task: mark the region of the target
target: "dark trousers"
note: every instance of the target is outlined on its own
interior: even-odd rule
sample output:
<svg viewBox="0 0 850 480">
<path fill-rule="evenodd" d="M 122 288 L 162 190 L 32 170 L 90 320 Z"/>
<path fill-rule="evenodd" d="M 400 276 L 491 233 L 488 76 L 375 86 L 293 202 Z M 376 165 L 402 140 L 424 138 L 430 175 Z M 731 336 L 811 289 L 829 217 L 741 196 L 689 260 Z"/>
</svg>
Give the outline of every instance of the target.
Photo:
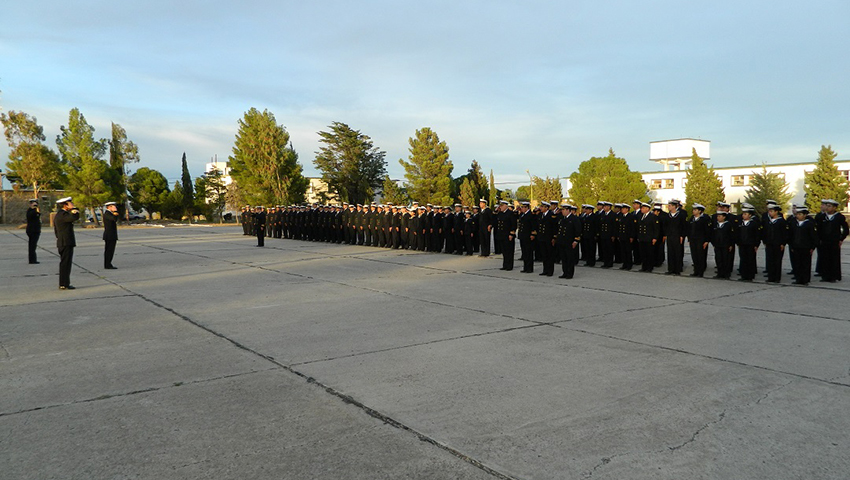
<svg viewBox="0 0 850 480">
<path fill-rule="evenodd" d="M 480 252 L 480 256 L 490 256 L 490 232 L 485 228 L 480 230 L 479 234 Z M 523 256 L 525 259 L 525 252 L 523 249 Z"/>
<path fill-rule="evenodd" d="M 112 261 L 114 256 L 117 240 L 105 240 L 104 261 L 104 267 L 112 267 Z"/>
<path fill-rule="evenodd" d="M 600 238 L 600 252 L 602 261 L 604 267 L 609 267 L 613 266 L 614 260 L 614 242 L 612 237 L 606 235 Z"/>
<path fill-rule="evenodd" d="M 667 237 L 667 250 L 668 272 L 675 273 L 681 273 L 683 270 L 683 248 L 682 237 Z"/>
<path fill-rule="evenodd" d="M 456 231 L 455 236 L 455 247 L 456 251 L 455 253 L 459 254 L 463 254 L 467 246 L 465 242 L 464 235 L 460 232 Z"/>
<path fill-rule="evenodd" d="M 707 259 L 708 249 L 703 247 L 703 242 L 689 242 L 694 270 L 694 274 L 702 277 L 707 267 Z"/>
<path fill-rule="evenodd" d="M 622 269 L 626 270 L 630 270 L 633 266 L 632 247 L 632 242 L 627 238 L 620 238 L 618 243 L 620 252 L 620 256 L 622 263 Z"/>
<path fill-rule="evenodd" d="M 585 266 L 595 266 L 596 258 L 595 253 L 596 247 L 596 243 L 594 238 L 581 238 L 582 257 L 585 262 Z"/>
<path fill-rule="evenodd" d="M 70 273 L 73 260 L 74 246 L 67 246 L 59 249 L 60 260 L 59 273 L 59 287 L 65 286 L 66 287 L 70 285 Z"/>
<path fill-rule="evenodd" d="M 37 246 L 40 235 L 40 233 L 34 233 L 32 234 L 28 234 L 28 251 L 29 263 L 37 263 Z"/>
<path fill-rule="evenodd" d="M 809 249 L 793 249 L 793 257 L 794 263 L 793 268 L 795 273 L 796 283 L 801 283 L 806 284 L 810 282 L 811 278 L 811 271 L 812 255 Z"/>
<path fill-rule="evenodd" d="M 497 239 L 496 237 L 497 231 L 494 226 L 494 232 L 493 236 L 494 240 L 494 251 L 493 253 L 497 255 L 502 253 L 502 248 L 503 244 L 502 241 Z"/>
<path fill-rule="evenodd" d="M 767 271 L 767 282 L 779 282 L 781 279 L 781 274 L 782 262 L 784 251 L 782 250 L 780 245 L 765 245 L 765 263 Z"/>
<path fill-rule="evenodd" d="M 470 234 L 466 234 L 468 235 L 464 235 L 466 248 L 466 255 L 469 256 L 473 255 L 473 236 Z"/>
<path fill-rule="evenodd" d="M 554 254 L 554 249 L 551 239 L 545 238 L 547 239 L 539 239 L 538 242 L 540 244 L 542 257 L 543 269 L 543 273 L 549 275 L 554 274 L 554 265 L 555 261 Z"/>
<path fill-rule="evenodd" d="M 571 278 L 574 276 L 575 266 L 577 262 L 577 251 L 572 245 L 572 243 L 567 243 L 565 244 L 558 244 L 557 246 L 561 259 L 562 274 L 567 278 Z"/>
<path fill-rule="evenodd" d="M 265 230 L 263 229 L 258 229 L 257 233 L 258 245 L 258 246 L 262 247 L 264 246 Z"/>
<path fill-rule="evenodd" d="M 818 261 L 820 264 L 820 268 L 819 272 L 821 276 L 822 280 L 831 282 L 841 280 L 841 272 L 840 247 L 836 241 L 824 242 L 818 250 Z"/>
<path fill-rule="evenodd" d="M 642 266 L 641 271 L 645 271 L 650 272 L 653 270 L 655 264 L 654 259 L 654 251 L 655 247 L 651 241 L 640 241 L 640 253 L 642 262 Z"/>
<path fill-rule="evenodd" d="M 511 240 L 505 238 L 501 240 L 501 249 L 503 257 L 503 268 L 507 270 L 512 270 L 514 263 L 515 239 Z"/>
<path fill-rule="evenodd" d="M 665 247 L 664 243 L 660 237 L 654 246 L 654 253 L 653 251 L 654 259 L 654 266 L 658 267 L 662 266 L 665 261 Z"/>
<path fill-rule="evenodd" d="M 534 263 L 534 243 L 531 239 L 524 240 L 520 239 L 520 245 L 523 264 L 523 271 L 532 272 Z M 489 234 L 488 239 L 489 241 Z"/>
<path fill-rule="evenodd" d="M 640 265 L 642 262 L 640 254 L 640 246 L 639 242 L 635 239 L 631 245 L 632 252 L 633 264 Z"/>
<path fill-rule="evenodd" d="M 734 255 L 734 251 L 730 251 L 730 246 L 715 246 L 715 260 L 717 268 L 717 276 L 721 278 L 730 278 L 732 270 L 733 261 L 730 261 L 729 257 Z"/>
<path fill-rule="evenodd" d="M 753 280 L 757 272 L 756 245 L 740 245 L 739 249 L 740 275 L 742 279 L 749 280 Z"/>
</svg>

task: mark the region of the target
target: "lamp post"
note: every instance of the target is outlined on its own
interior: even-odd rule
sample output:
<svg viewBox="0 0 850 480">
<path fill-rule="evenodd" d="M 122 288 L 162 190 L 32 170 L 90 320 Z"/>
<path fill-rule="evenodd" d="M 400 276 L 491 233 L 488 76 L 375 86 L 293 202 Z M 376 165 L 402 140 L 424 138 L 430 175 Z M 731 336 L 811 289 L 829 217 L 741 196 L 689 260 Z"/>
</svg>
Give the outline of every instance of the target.
<svg viewBox="0 0 850 480">
<path fill-rule="evenodd" d="M 528 200 L 532 201 L 534 200 L 533 191 L 533 179 L 528 169 L 526 171 L 527 175 L 528 174 L 530 181 L 530 186 L 529 193 L 530 199 Z"/>
</svg>

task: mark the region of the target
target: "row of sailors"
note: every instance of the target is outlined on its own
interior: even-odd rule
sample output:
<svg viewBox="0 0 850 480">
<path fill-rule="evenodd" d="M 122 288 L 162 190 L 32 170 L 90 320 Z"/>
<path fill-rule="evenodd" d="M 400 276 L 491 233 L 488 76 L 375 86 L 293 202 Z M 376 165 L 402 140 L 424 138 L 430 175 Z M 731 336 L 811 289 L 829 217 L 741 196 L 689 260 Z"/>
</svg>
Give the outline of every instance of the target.
<svg viewBox="0 0 850 480">
<path fill-rule="evenodd" d="M 489 254 L 490 232 L 494 235 L 497 254 L 509 248 L 502 269 L 512 270 L 514 242 L 519 237 L 525 274 L 532 272 L 535 259 L 543 263 L 543 275 L 553 276 L 555 263 L 562 264 L 563 278 L 572 278 L 575 264 L 582 260 L 587 267 L 601 262 L 603 268 L 612 268 L 616 262 L 625 271 L 639 265 L 641 271 L 650 272 L 667 262 L 667 275 L 681 275 L 684 270 L 684 245 L 689 244 L 694 277 L 703 277 L 706 271 L 709 246 L 713 247 L 717 271 L 715 278 L 731 279 L 738 250 L 740 281 L 753 281 L 757 273 L 756 251 L 764 244 L 767 282 L 780 282 L 783 256 L 788 246 L 795 283 L 806 284 L 810 282 L 812 253 L 818 251 L 816 271 L 826 283 L 841 280 L 840 247 L 848 232 L 846 218 L 837 211 L 838 201 L 823 199 L 820 212 L 812 216 L 805 207 L 793 207 L 790 215 L 784 218 L 781 206 L 768 200 L 766 213 L 758 217 L 753 206 L 745 203 L 739 216 L 730 212 L 731 205 L 718 201 L 715 215 L 707 216 L 703 205 L 694 204 L 690 217 L 683 211 L 681 201 L 669 201 L 666 212 L 659 203 L 653 205 L 636 200 L 631 205 L 604 201 L 578 207 L 556 201 L 542 203 L 532 210 L 526 201 L 516 211 L 504 201 L 494 215 L 483 200 L 477 208 L 424 206 L 398 207 L 390 205 L 289 207 L 278 209 L 267 223 L 263 218 L 263 234 L 268 228 L 271 236 L 299 239 L 473 255 L 479 249 L 483 257 Z M 252 218 L 246 208 L 242 215 L 245 234 L 260 233 L 250 223 Z M 261 207 L 254 210 L 265 217 Z"/>
</svg>

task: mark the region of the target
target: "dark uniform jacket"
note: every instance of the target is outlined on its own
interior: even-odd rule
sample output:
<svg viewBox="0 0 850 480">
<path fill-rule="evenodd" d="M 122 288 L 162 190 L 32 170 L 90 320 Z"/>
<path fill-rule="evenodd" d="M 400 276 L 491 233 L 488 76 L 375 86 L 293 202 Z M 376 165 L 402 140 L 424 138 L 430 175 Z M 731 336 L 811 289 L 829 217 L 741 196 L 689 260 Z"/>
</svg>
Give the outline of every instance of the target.
<svg viewBox="0 0 850 480">
<path fill-rule="evenodd" d="M 735 226 L 732 222 L 726 221 L 722 223 L 716 222 L 712 229 L 711 242 L 713 246 L 720 248 L 732 246 L 735 242 L 736 236 Z"/>
<path fill-rule="evenodd" d="M 537 235 L 537 218 L 530 210 L 528 212 L 521 214 L 518 220 L 518 224 L 517 237 L 521 240 L 528 241 L 532 235 Z"/>
<path fill-rule="evenodd" d="M 681 211 L 677 211 L 675 215 L 671 214 L 668 214 L 661 216 L 663 235 L 667 237 L 669 242 L 670 237 L 677 238 L 686 236 L 687 223 L 686 214 Z"/>
<path fill-rule="evenodd" d="M 119 216 L 118 212 L 112 212 L 106 209 L 103 214 L 103 226 L 104 224 L 103 240 L 108 241 L 118 241 L 117 227 L 117 223 Z"/>
<path fill-rule="evenodd" d="M 493 221 L 493 214 L 490 208 L 485 208 L 479 213 L 479 230 L 484 233 L 487 229 L 487 228 L 491 226 Z"/>
<path fill-rule="evenodd" d="M 814 220 L 807 218 L 801 223 L 795 219 L 791 221 L 793 226 L 790 230 L 790 234 L 789 243 L 792 248 L 802 250 L 811 250 L 817 247 L 819 243 L 818 235 Z"/>
<path fill-rule="evenodd" d="M 595 214 L 583 214 L 580 218 L 583 227 L 582 232 L 582 238 L 587 239 L 596 239 L 598 232 L 598 216 Z"/>
<path fill-rule="evenodd" d="M 56 236 L 58 248 L 71 247 L 76 246 L 73 224 L 80 218 L 80 214 L 78 210 L 67 211 L 61 208 L 54 217 L 54 231 Z"/>
<path fill-rule="evenodd" d="M 711 241 L 711 236 L 712 222 L 708 215 L 703 214 L 698 217 L 692 216 L 688 221 L 686 227 L 686 235 L 691 243 L 702 244 Z"/>
<path fill-rule="evenodd" d="M 30 235 L 37 234 L 41 232 L 41 226 L 40 212 L 35 208 L 29 208 L 26 213 L 27 226 L 26 227 L 26 234 Z"/>
<path fill-rule="evenodd" d="M 516 232 L 517 222 L 517 217 L 513 212 L 509 211 L 497 213 L 496 220 L 498 230 L 496 238 L 499 239 L 507 240 L 509 236 Z"/>
<path fill-rule="evenodd" d="M 571 214 L 568 216 L 561 216 L 558 222 L 558 227 L 555 238 L 557 244 L 571 244 L 574 242 L 580 242 L 582 231 L 582 223 L 575 214 Z"/>
<path fill-rule="evenodd" d="M 844 240 L 848 235 L 848 225 L 845 217 L 840 212 L 836 212 L 831 220 L 826 214 L 818 215 L 815 219 L 817 229 L 820 241 L 829 244 L 840 242 Z"/>
<path fill-rule="evenodd" d="M 557 219 L 554 218 L 553 212 L 547 211 L 546 213 L 541 213 L 538 219 L 537 232 L 536 239 L 541 242 L 548 242 L 552 240 L 556 234 L 557 224 Z"/>
<path fill-rule="evenodd" d="M 785 219 L 779 215 L 776 220 L 772 222 L 770 218 L 764 223 L 762 231 L 762 240 L 765 245 L 770 245 L 777 246 L 787 244 L 788 232 Z"/>
<path fill-rule="evenodd" d="M 660 222 L 658 216 L 650 212 L 648 212 L 645 216 L 641 213 L 639 214 L 638 221 L 638 227 L 637 240 L 643 242 L 650 242 L 654 239 L 657 239 L 660 234 Z"/>
<path fill-rule="evenodd" d="M 741 220 L 736 229 L 736 236 L 737 244 L 742 246 L 746 245 L 750 246 L 759 245 L 762 239 L 761 226 L 760 222 L 757 217 L 752 217 L 746 225 L 744 220 Z"/>
</svg>

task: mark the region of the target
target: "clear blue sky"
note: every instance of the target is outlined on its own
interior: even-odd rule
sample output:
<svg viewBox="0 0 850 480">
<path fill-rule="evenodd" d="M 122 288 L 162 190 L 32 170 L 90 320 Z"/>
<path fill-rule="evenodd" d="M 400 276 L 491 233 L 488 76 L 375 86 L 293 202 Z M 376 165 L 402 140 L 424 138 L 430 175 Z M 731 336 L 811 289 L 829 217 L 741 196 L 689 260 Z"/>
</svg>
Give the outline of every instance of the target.
<svg viewBox="0 0 850 480">
<path fill-rule="evenodd" d="M 832 144 L 841 158 L 850 158 L 850 55 L 850 1 L 598 1 L 594 2 L 518 1 L 226 1 L 39 1 L 5 3 L 0 16 L 0 85 L 2 110 L 22 110 L 34 115 L 45 128 L 51 147 L 71 108 L 78 106 L 101 137 L 109 136 L 109 121 L 121 124 L 140 148 L 142 163 L 176 180 L 184 150 L 194 176 L 213 155 L 229 156 L 239 118 L 249 107 L 268 108 L 289 131 L 307 174 L 317 174 L 312 162 L 320 131 L 333 121 L 342 121 L 372 137 L 376 145 L 387 151 L 389 174 L 398 179 L 404 173 L 397 160 L 407 156 L 407 141 L 417 128 L 430 125 L 448 144 L 456 175 L 464 172 L 473 158 L 495 172 L 499 183 L 524 179 L 526 169 L 537 175 L 569 175 L 581 161 L 612 148 L 637 170 L 656 170 L 648 160 L 649 141 L 694 136 L 712 141 L 712 163 L 720 165 L 813 161 L 821 144 Z M 9 149 L 4 143 L 0 149 L 4 165 Z"/>
</svg>

